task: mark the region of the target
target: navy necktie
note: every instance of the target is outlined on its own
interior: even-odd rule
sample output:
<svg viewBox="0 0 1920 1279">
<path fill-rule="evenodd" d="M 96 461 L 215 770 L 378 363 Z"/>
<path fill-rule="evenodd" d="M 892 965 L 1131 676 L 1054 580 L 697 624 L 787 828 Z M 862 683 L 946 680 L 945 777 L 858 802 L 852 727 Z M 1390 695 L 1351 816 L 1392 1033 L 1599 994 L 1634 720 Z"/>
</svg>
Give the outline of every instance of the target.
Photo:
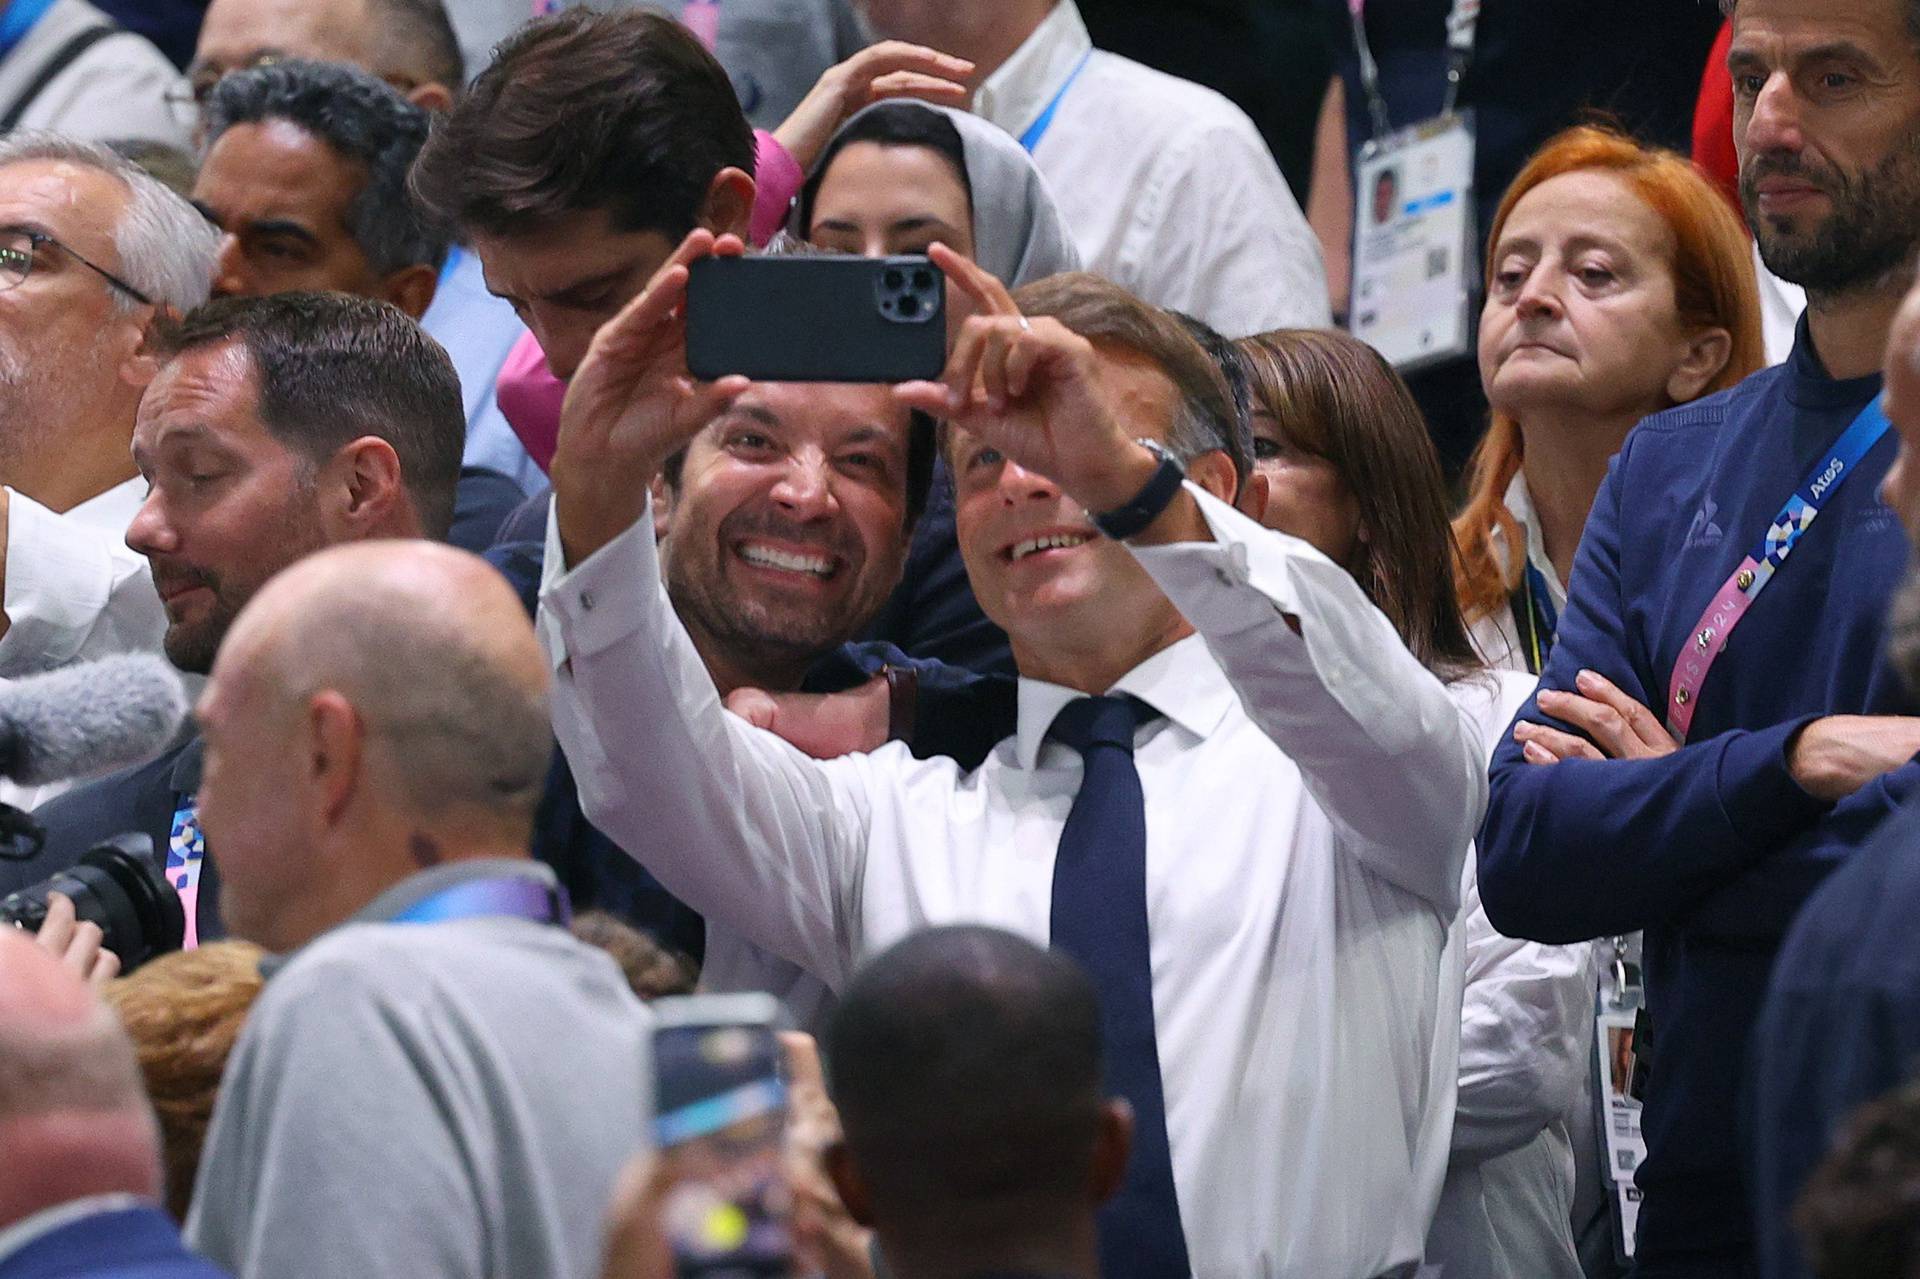
<svg viewBox="0 0 1920 1279">
<path fill-rule="evenodd" d="M 1050 922 L 1052 946 L 1071 955 L 1089 971 L 1099 994 L 1107 1089 L 1130 1102 L 1135 1118 L 1134 1145 L 1122 1190 L 1103 1208 L 1099 1221 L 1101 1272 L 1105 1279 L 1165 1279 L 1190 1273 L 1172 1173 L 1154 1018 L 1146 892 L 1146 833 L 1143 792 L 1133 757 L 1134 731 L 1158 714 L 1137 699 L 1113 696 L 1073 700 L 1056 717 L 1049 735 L 1083 755 L 1085 772 L 1060 839 L 1054 871 Z"/>
</svg>

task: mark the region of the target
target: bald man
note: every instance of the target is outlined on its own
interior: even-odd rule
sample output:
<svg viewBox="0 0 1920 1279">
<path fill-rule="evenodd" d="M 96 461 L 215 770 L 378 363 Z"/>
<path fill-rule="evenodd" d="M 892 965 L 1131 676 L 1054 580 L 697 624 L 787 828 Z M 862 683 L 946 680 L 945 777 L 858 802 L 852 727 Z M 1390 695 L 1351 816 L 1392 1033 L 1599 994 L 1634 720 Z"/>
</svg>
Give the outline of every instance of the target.
<svg viewBox="0 0 1920 1279">
<path fill-rule="evenodd" d="M 207 743 L 201 812 L 208 839 L 220 843 L 233 931 L 280 954 L 230 1061 L 205 1147 L 187 1237 L 242 1276 L 575 1277 L 596 1271 L 603 1213 L 621 1163 L 647 1140 L 650 1095 L 649 1020 L 610 958 L 565 932 L 565 900 L 550 872 L 525 854 L 551 751 L 545 666 L 518 598 L 485 561 L 439 544 L 397 541 L 337 547 L 306 558 L 267 584 L 240 613 L 222 645 L 197 712 Z"/>
<path fill-rule="evenodd" d="M 1753 1198 L 1763 1272 L 1768 1279 L 1815 1274 L 1790 1225 L 1791 1211 L 1806 1181 L 1858 1107 L 1911 1080 L 1920 1052 L 1920 937 L 1912 923 L 1920 914 L 1920 800 L 1911 800 L 1883 822 L 1806 903 L 1780 951 L 1751 1051 Z M 1881 498 L 1920 544 L 1920 285 L 1909 292 L 1892 326 L 1884 361 L 1884 410 L 1900 438 L 1900 452 L 1882 484 Z M 1910 689 L 1920 689 L 1920 567 L 1909 567 L 1888 622 L 1890 661 Z M 1819 1273 L 1853 1273 L 1837 1258 Z"/>
<path fill-rule="evenodd" d="M 184 1251 L 177 1230 L 158 1205 L 162 1189 L 158 1130 L 144 1091 L 133 1048 L 113 1014 L 75 973 L 15 929 L 0 927 L 0 1153 L 0 1279 L 42 1279 L 84 1275 L 103 1279 L 216 1279 L 225 1272 Z"/>
</svg>

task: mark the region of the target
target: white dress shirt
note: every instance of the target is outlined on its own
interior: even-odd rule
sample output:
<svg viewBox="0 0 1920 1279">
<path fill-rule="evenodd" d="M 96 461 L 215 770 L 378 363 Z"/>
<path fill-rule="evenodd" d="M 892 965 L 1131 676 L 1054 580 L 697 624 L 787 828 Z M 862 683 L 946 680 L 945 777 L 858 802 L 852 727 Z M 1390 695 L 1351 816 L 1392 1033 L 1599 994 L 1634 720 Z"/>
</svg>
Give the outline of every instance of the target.
<svg viewBox="0 0 1920 1279">
<path fill-rule="evenodd" d="M 1331 320 L 1327 283 L 1317 241 L 1256 127 L 1238 107 L 1217 92 L 1094 48 L 1074 0 L 1061 0 L 1021 47 L 980 86 L 973 105 L 976 112 L 1019 138 L 1058 100 L 1052 121 L 1032 153 L 1076 239 L 1087 269 L 1111 279 L 1150 303 L 1194 315 L 1230 338 L 1290 327 L 1325 327 Z"/>
<path fill-rule="evenodd" d="M 4 607 L 10 625 L 0 640 L 0 677 L 14 678 L 116 653 L 160 650 L 168 619 L 151 581 L 147 558 L 126 546 L 125 535 L 145 496 L 145 482 L 136 476 L 60 514 L 16 491 L 9 490 Z"/>
<path fill-rule="evenodd" d="M 1457 1069 L 1460 993 L 1455 929 L 1465 856 L 1486 793 L 1479 734 L 1344 571 L 1302 541 L 1265 529 L 1190 485 L 1216 541 L 1133 549 L 1134 556 L 1200 632 L 1156 653 L 1117 682 L 1166 716 L 1138 732 L 1136 757 L 1145 800 L 1153 994 L 1174 1174 L 1193 1272 L 1201 1277 L 1359 1279 L 1417 1263 L 1442 1180 Z M 727 713 L 661 585 L 650 514 L 569 572 L 552 524 L 538 626 L 556 675 L 554 721 L 589 820 L 639 857 L 682 900 L 840 988 L 861 959 L 924 926 L 964 922 L 997 925 L 1045 944 L 1056 846 L 1083 773 L 1079 754 L 1045 738 L 1074 689 L 1023 679 L 1016 732 L 970 775 L 949 759 L 915 760 L 902 744 L 821 762 Z"/>
<path fill-rule="evenodd" d="M 1576 1172 L 1570 1127 L 1590 1098 L 1587 1088 L 1597 973 L 1591 945 L 1555 946 L 1506 938 L 1493 928 L 1481 903 L 1473 859 L 1468 859 L 1464 891 L 1466 981 L 1455 1123 L 1445 1184 L 1427 1244 L 1426 1260 L 1438 1279 L 1579 1279 L 1582 1273 L 1571 1235 Z M 1488 678 L 1463 680 L 1452 686 L 1457 700 L 1480 724 L 1487 759 L 1535 685 L 1533 676 L 1494 670 Z"/>
<path fill-rule="evenodd" d="M 1502 499 L 1525 537 L 1527 560 L 1543 577 L 1557 617 L 1564 614 L 1567 604 L 1567 591 L 1545 549 L 1544 539 L 1522 472 L 1516 473 Z M 1510 602 L 1505 604 L 1470 627 L 1470 640 L 1485 662 L 1496 669 L 1528 674 L 1526 651 Z M 1511 554 L 1503 531 L 1497 524 L 1492 532 L 1493 552 L 1506 565 Z"/>
<path fill-rule="evenodd" d="M 0 640 L 0 683 L 62 666 L 130 652 L 161 652 L 168 618 L 152 584 L 147 559 L 127 546 L 124 535 L 145 497 L 145 482 L 136 476 L 60 514 L 14 490 L 9 490 L 4 608 L 10 624 Z M 30 787 L 0 779 L 0 801 L 28 811 L 73 787 L 80 779 L 67 779 Z M 189 696 L 196 694 L 202 677 L 187 679 Z"/>
</svg>

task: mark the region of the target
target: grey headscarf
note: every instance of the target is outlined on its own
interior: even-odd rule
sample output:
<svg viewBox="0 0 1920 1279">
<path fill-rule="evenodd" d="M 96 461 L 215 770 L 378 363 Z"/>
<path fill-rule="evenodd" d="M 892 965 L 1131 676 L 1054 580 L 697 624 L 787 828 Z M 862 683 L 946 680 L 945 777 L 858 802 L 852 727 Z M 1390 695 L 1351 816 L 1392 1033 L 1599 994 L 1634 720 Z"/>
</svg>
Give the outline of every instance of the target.
<svg viewBox="0 0 1920 1279">
<path fill-rule="evenodd" d="M 968 112 L 917 102 L 913 104 L 950 118 L 960 135 L 972 200 L 975 261 L 1011 288 L 1048 276 L 1082 269 L 1080 256 L 1045 180 L 1026 151 L 1006 131 Z M 802 225 L 797 202 L 787 230 L 803 240 L 808 229 Z M 863 116 L 890 103 L 881 103 L 865 108 L 842 125 L 842 133 Z M 831 141 L 825 154 L 834 153 Z"/>
</svg>

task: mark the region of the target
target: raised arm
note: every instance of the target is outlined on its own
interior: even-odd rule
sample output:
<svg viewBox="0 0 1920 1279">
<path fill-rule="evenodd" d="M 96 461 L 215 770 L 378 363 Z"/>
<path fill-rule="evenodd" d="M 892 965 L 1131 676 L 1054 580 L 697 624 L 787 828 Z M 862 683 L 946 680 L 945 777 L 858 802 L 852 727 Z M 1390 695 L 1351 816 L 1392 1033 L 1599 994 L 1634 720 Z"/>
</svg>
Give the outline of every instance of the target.
<svg viewBox="0 0 1920 1279">
<path fill-rule="evenodd" d="M 662 464 L 746 383 L 741 378 L 699 385 L 685 371 L 682 316 L 687 262 L 714 249 L 712 236 L 696 231 L 642 294 L 600 332 L 568 391 L 552 473 L 555 491 L 539 616 L 539 633 L 556 674 L 553 696 L 555 732 L 575 775 L 584 812 L 613 841 L 632 852 L 682 901 L 834 985 L 855 943 L 851 906 L 867 839 L 862 760 L 821 764 L 725 712 L 699 655 L 671 608 L 662 587 L 647 493 Z"/>
<path fill-rule="evenodd" d="M 1298 539 L 1262 528 L 1190 482 L 1131 544 L 1137 558 L 1206 641 L 1257 724 L 1299 765 L 1314 796 L 1350 837 L 1343 844 L 1386 878 L 1452 912 L 1458 905 L 1460 867 L 1484 793 L 1478 739 L 1437 680 L 1423 670 L 1347 573 Z M 1053 318 L 1022 316 L 1004 286 L 972 264 L 936 245 L 932 254 L 978 312 L 965 323 L 942 382 L 906 384 L 895 393 L 912 406 L 935 413 L 1028 471 L 1046 476 L 1089 513 L 1116 510 L 1139 494 L 1159 465 L 1154 453 L 1127 435 L 1107 395 L 1092 344 Z"/>
<path fill-rule="evenodd" d="M 1303 541 L 1263 527 L 1190 483 L 1188 496 L 1202 523 L 1176 540 L 1155 542 L 1153 528 L 1131 545 L 1136 557 L 1200 634 L 1234 686 L 1250 718 L 1300 767 L 1310 793 L 1347 836 L 1342 845 L 1384 877 L 1451 912 L 1458 906 L 1460 871 L 1485 798 L 1484 757 L 1477 733 L 1436 678 L 1423 668 L 1348 573 Z"/>
</svg>

